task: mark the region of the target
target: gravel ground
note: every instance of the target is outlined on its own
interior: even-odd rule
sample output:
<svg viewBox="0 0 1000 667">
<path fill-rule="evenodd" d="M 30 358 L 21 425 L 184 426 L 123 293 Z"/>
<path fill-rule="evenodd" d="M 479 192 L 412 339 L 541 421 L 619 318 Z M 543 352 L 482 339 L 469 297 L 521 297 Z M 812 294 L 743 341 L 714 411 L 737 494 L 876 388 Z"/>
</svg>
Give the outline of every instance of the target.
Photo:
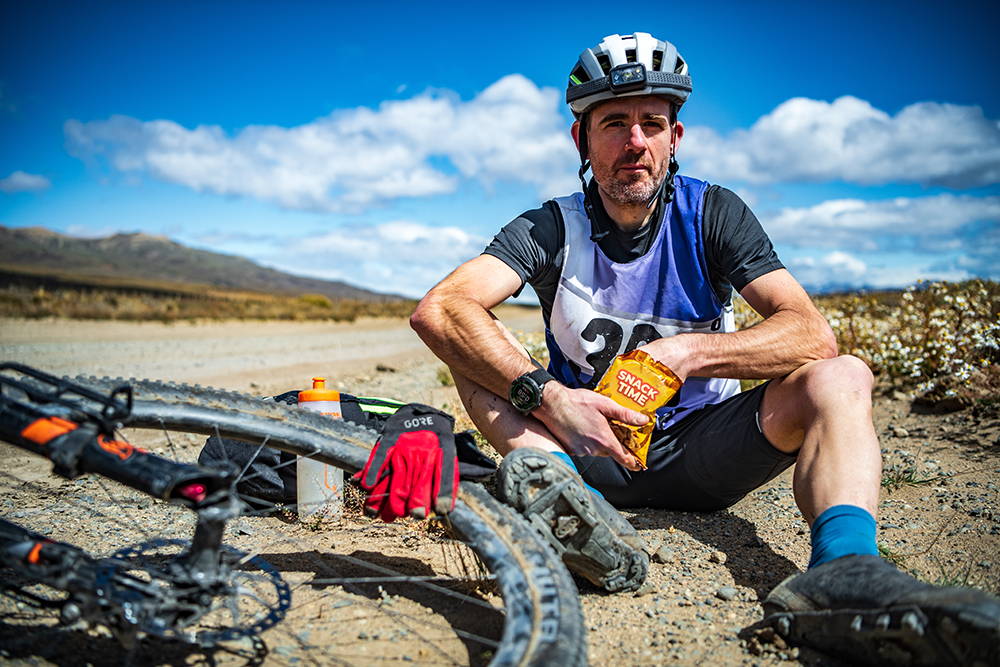
<svg viewBox="0 0 1000 667">
<path fill-rule="evenodd" d="M 653 563 L 647 584 L 637 594 L 607 595 L 580 581 L 592 664 L 839 664 L 813 652 L 741 639 L 740 631 L 761 618 L 760 600 L 786 576 L 805 567 L 809 552 L 809 530 L 795 509 L 789 471 L 726 511 L 703 514 L 645 510 L 626 513 L 650 546 Z M 207 384 L 263 395 L 303 386 L 313 374 L 326 374 L 347 391 L 430 403 L 460 414 L 454 388 L 441 384 L 441 366 L 400 320 L 369 320 L 354 324 L 278 323 L 142 324 L 0 320 L 0 357 L 32 364 L 57 373 L 144 376 Z M 943 415 L 919 411 L 901 394 L 887 394 L 876 397 L 875 422 L 882 443 L 887 484 L 880 504 L 879 541 L 885 553 L 914 575 L 931 582 L 970 585 L 1000 594 L 1000 420 L 996 413 L 965 411 Z M 270 518 L 246 518 L 234 537 L 240 547 L 280 561 L 284 572 L 298 558 L 311 559 L 294 585 L 309 594 L 308 577 L 320 572 L 327 551 L 379 553 L 385 560 L 448 572 L 457 560 L 418 524 L 381 525 L 350 516 L 326 533 Z M 269 639 L 268 663 L 326 662 L 307 649 L 337 639 L 336 654 L 357 665 L 425 657 L 399 631 L 373 627 L 348 634 L 335 629 L 345 615 L 363 618 L 371 608 L 396 605 L 409 616 L 429 615 L 455 627 L 471 616 L 420 595 L 374 590 L 363 600 L 317 596 L 284 634 Z M 95 481 L 48 481 L 44 467 L 7 452 L 4 470 L 15 481 L 0 501 L 4 516 L 30 520 L 76 541 L 111 547 L 106 516 Z M 69 654 L 37 642 L 0 655 L 16 662 L 121 663 L 123 654 L 110 639 L 91 634 Z M 430 657 L 445 664 L 487 661 L 489 653 L 454 638 L 433 642 L 442 651 Z M 195 659 L 146 646 L 138 662 L 191 663 Z M 537 314 L 513 308 L 500 315 L 512 329 L 537 327 Z M 498 614 L 476 615 L 476 631 L 488 633 L 499 625 Z M 174 443 L 184 456 L 195 457 L 199 441 Z M 145 513 L 161 511 L 139 497 L 128 501 Z M 0 645 L 8 644 L 16 634 L 0 633 Z M 159 523 L 180 525 L 164 513 Z M 426 549 L 419 560 L 412 558 L 413 549 Z M 478 597 L 492 605 L 488 591 Z"/>
</svg>

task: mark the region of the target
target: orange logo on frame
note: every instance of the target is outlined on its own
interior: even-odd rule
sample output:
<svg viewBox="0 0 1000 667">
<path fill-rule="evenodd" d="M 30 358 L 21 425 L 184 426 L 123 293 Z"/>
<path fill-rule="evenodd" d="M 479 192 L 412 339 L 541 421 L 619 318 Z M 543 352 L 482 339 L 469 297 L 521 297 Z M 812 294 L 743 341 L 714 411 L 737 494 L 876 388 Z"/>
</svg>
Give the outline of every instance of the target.
<svg viewBox="0 0 1000 667">
<path fill-rule="evenodd" d="M 78 428 L 77 424 L 58 417 L 51 417 L 47 418 L 40 418 L 23 429 L 21 433 L 21 437 L 40 445 L 45 445 L 52 440 L 69 432 Z"/>
<path fill-rule="evenodd" d="M 137 448 L 127 442 L 114 440 L 108 440 L 102 435 L 97 438 L 98 443 L 102 449 L 111 454 L 118 457 L 122 461 L 126 460 L 134 454 Z"/>
</svg>

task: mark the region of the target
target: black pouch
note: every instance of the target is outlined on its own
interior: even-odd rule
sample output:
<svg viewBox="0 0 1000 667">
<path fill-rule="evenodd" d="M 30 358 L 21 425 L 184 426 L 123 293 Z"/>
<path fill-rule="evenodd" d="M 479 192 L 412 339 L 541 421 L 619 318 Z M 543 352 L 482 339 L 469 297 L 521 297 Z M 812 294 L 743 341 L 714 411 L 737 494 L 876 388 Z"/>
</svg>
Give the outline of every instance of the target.
<svg viewBox="0 0 1000 667">
<path fill-rule="evenodd" d="M 237 484 L 237 490 L 252 507 L 266 508 L 276 504 L 294 504 L 296 500 L 296 456 L 270 447 L 260 447 L 238 440 L 210 436 L 198 456 L 198 463 L 203 466 L 218 468 L 232 467 L 244 472 Z M 340 396 L 342 415 L 345 420 L 381 433 L 388 418 L 406 404 L 395 400 L 371 397 L 360 397 L 341 392 Z M 470 430 L 454 435 L 461 480 L 484 481 L 493 475 L 497 467 L 493 460 L 480 451 Z M 292 405 L 298 404 L 298 389 L 265 399 Z"/>
</svg>

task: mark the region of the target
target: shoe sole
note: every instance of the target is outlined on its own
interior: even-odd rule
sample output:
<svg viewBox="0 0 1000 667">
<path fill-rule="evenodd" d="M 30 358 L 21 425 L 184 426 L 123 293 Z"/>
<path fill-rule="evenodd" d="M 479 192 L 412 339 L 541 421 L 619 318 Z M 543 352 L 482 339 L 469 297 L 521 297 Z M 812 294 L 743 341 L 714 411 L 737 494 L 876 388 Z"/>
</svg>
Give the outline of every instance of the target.
<svg viewBox="0 0 1000 667">
<path fill-rule="evenodd" d="M 596 507 L 596 496 L 584 486 L 578 477 L 565 466 L 542 453 L 518 449 L 506 457 L 501 464 L 500 484 L 498 490 L 501 499 L 522 513 L 542 536 L 548 540 L 570 570 L 610 592 L 635 590 L 642 584 L 648 571 L 649 557 L 638 545 L 642 539 L 620 515 L 617 521 L 603 517 Z"/>
<path fill-rule="evenodd" d="M 1000 619 L 981 614 L 972 609 L 952 610 L 908 604 L 874 610 L 781 611 L 770 615 L 761 624 L 771 627 L 789 643 L 805 645 L 830 654 L 869 664 L 888 665 L 926 665 L 987 666 L 1000 664 Z"/>
</svg>

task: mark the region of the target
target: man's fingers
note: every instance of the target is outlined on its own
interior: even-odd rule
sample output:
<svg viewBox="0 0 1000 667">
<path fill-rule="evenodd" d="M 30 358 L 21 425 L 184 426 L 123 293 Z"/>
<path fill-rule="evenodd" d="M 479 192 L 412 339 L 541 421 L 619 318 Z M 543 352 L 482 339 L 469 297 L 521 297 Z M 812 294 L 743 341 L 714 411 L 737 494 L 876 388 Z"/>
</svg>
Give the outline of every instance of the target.
<svg viewBox="0 0 1000 667">
<path fill-rule="evenodd" d="M 629 470 L 636 471 L 642 469 L 635 458 L 617 439 L 609 424 L 602 438 L 603 442 L 597 442 L 597 447 L 593 447 L 593 455 L 602 456 L 609 456 Z"/>
<path fill-rule="evenodd" d="M 601 412 L 607 417 L 612 418 L 630 425 L 639 426 L 646 424 L 650 418 L 640 412 L 627 408 L 619 404 L 610 398 L 604 397 L 605 401 L 601 407 Z"/>
<path fill-rule="evenodd" d="M 622 447 L 620 446 L 611 451 L 611 455 L 615 460 L 628 469 L 634 471 L 642 470 L 634 456 Z"/>
</svg>

